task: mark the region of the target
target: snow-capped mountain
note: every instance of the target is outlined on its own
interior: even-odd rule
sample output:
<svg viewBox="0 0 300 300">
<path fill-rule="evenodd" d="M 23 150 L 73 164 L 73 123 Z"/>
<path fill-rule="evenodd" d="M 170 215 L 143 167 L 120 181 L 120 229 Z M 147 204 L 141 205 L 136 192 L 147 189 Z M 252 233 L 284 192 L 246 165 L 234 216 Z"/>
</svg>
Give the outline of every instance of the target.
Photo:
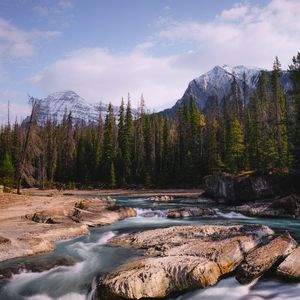
<svg viewBox="0 0 300 300">
<path fill-rule="evenodd" d="M 108 104 L 90 104 L 84 99 L 74 92 L 72 91 L 62 91 L 60 92 L 56 92 L 51 94 L 45 98 L 40 100 L 39 113 L 39 121 L 44 124 L 47 119 L 56 120 L 54 121 L 61 122 L 65 114 L 68 115 L 70 112 L 74 123 L 83 121 L 90 122 L 98 122 L 100 114 L 100 106 L 101 110 L 102 118 L 107 114 Z M 118 109 L 114 107 L 114 111 L 117 112 Z"/>
<path fill-rule="evenodd" d="M 193 96 L 195 99 L 197 104 L 201 110 L 205 110 L 212 102 L 220 104 L 225 97 L 230 98 L 233 89 L 231 88 L 234 76 L 239 87 L 242 96 L 245 89 L 247 92 L 246 98 L 249 97 L 252 91 L 257 88 L 260 72 L 264 69 L 253 67 L 249 67 L 241 65 L 232 67 L 226 65 L 222 66 L 216 66 L 210 71 L 191 81 L 188 86 L 181 99 L 179 99 L 173 107 L 164 111 L 163 113 L 173 117 L 180 106 L 181 106 Z M 282 83 L 285 93 L 290 89 L 291 85 L 287 72 L 283 72 L 282 79 Z"/>
</svg>

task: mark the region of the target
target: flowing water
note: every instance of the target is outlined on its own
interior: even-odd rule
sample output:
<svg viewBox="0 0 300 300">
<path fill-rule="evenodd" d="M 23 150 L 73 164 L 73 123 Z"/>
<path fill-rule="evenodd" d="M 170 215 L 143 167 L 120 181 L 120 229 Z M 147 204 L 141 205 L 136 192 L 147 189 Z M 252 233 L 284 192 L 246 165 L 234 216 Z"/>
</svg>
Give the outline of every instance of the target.
<svg viewBox="0 0 300 300">
<path fill-rule="evenodd" d="M 165 217 L 165 211 L 170 208 L 190 205 L 179 200 L 166 203 L 156 203 L 143 198 L 116 197 L 120 205 L 135 207 L 139 216 L 121 221 L 112 225 L 93 229 L 89 236 L 82 237 L 57 243 L 57 248 L 53 253 L 27 258 L 23 258 L 5 262 L 0 264 L 0 269 L 14 266 L 21 262 L 33 262 L 41 258 L 50 260 L 58 258 L 65 257 L 75 260 L 75 264 L 71 266 L 59 266 L 43 272 L 30 272 L 25 269 L 20 274 L 14 275 L 8 282 L 0 284 L 0 300 L 50 300 L 54 299 L 69 300 L 93 299 L 93 292 L 96 288 L 97 280 L 101 274 L 107 273 L 131 258 L 141 256 L 142 252 L 138 250 L 111 247 L 107 246 L 107 241 L 114 236 L 122 233 L 185 224 L 215 224 L 219 222 L 230 224 L 234 223 L 245 224 L 266 224 L 278 232 L 289 231 L 298 242 L 300 242 L 300 223 L 294 220 L 282 219 L 264 219 L 250 218 L 234 212 L 225 213 L 216 208 L 216 218 L 192 218 L 172 220 Z M 284 282 L 274 278 L 262 278 L 248 285 L 240 285 L 232 276 L 220 281 L 216 286 L 201 290 L 186 293 L 178 297 L 177 300 L 195 300 L 199 299 L 212 300 L 257 300 L 261 299 L 276 300 L 289 299 L 293 300 L 300 299 L 300 284 Z M 146 218 L 144 214 L 148 212 L 155 212 L 155 216 Z"/>
</svg>

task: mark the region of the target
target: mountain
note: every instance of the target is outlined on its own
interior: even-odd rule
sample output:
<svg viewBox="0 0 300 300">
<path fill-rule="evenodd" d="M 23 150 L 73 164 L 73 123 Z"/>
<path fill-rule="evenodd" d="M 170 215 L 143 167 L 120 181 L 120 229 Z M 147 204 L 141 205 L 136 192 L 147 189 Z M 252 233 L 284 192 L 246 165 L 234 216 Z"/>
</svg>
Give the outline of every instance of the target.
<svg viewBox="0 0 300 300">
<path fill-rule="evenodd" d="M 62 91 L 60 92 L 56 92 L 51 94 L 45 98 L 40 100 L 39 115 L 39 121 L 43 124 L 49 119 L 57 121 L 58 123 L 62 121 L 64 115 L 67 114 L 68 115 L 71 111 L 74 124 L 82 121 L 89 122 L 98 122 L 100 113 L 100 104 L 97 105 L 88 103 L 88 102 L 73 91 Z M 101 104 L 101 113 L 103 118 L 107 114 L 108 104 Z M 117 113 L 118 112 L 118 108 L 114 107 L 114 112 Z"/>
<path fill-rule="evenodd" d="M 163 114 L 167 115 L 171 118 L 174 117 L 180 106 L 182 106 L 190 101 L 191 96 L 193 96 L 199 108 L 203 111 L 214 103 L 220 104 L 224 98 L 231 98 L 231 85 L 235 76 L 240 92 L 242 96 L 246 90 L 247 95 L 245 95 L 246 100 L 249 99 L 251 92 L 257 88 L 260 73 L 263 69 L 252 67 L 248 67 L 241 65 L 233 67 L 226 65 L 223 66 L 216 66 L 208 72 L 194 79 L 190 82 L 181 99 L 178 100 L 174 106 L 161 112 Z M 291 83 L 289 79 L 288 73 L 284 70 L 281 82 L 286 93 L 291 87 Z M 270 74 L 272 72 L 266 71 Z"/>
</svg>

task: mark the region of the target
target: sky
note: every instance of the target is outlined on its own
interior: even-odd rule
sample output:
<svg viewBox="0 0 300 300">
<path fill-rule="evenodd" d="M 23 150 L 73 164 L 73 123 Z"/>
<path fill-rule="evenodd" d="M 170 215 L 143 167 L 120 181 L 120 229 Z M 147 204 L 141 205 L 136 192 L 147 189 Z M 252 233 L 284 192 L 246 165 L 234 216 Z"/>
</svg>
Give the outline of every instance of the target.
<svg viewBox="0 0 300 300">
<path fill-rule="evenodd" d="M 287 68 L 292 58 L 300 49 L 300 0 L 248 0 L 244 1 L 228 0 L 63 0 L 0 0 L 0 124 L 7 120 L 7 102 L 10 101 L 11 118 L 20 120 L 29 112 L 28 95 L 40 98 L 57 91 L 72 90 L 91 103 L 109 102 L 119 106 L 122 96 L 126 99 L 129 92 L 132 103 L 135 107 L 143 93 L 148 108 L 158 111 L 171 106 L 181 97 L 190 81 L 211 69 L 216 65 L 244 65 L 271 69 L 274 57 L 279 56 L 283 69 Z"/>
</svg>

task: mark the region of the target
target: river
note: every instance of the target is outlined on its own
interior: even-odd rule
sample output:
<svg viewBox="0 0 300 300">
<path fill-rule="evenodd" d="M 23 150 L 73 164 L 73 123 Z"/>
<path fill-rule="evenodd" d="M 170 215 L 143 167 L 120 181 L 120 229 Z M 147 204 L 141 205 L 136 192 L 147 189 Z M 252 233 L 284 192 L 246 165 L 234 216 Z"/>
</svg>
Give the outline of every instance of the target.
<svg viewBox="0 0 300 300">
<path fill-rule="evenodd" d="M 265 219 L 249 218 L 233 212 L 225 213 L 217 209 L 217 217 L 207 218 L 168 219 L 164 216 L 166 209 L 181 206 L 188 206 L 192 204 L 183 204 L 180 199 L 167 203 L 156 203 L 143 198 L 131 198 L 119 196 L 117 200 L 120 205 L 129 206 L 137 208 L 138 216 L 121 221 L 109 226 L 99 227 L 91 230 L 90 235 L 70 240 L 58 242 L 55 251 L 51 253 L 27 258 L 22 258 L 0 263 L 0 269 L 10 267 L 22 262 L 33 262 L 41 258 L 49 260 L 64 257 L 77 261 L 73 266 L 59 266 L 43 272 L 29 272 L 25 269 L 19 274 L 15 275 L 7 282 L 0 287 L 0 300 L 50 300 L 54 299 L 69 300 L 92 300 L 97 278 L 102 274 L 109 272 L 131 258 L 143 255 L 139 250 L 127 249 L 107 246 L 107 241 L 112 237 L 121 233 L 186 224 L 215 224 L 219 222 L 246 224 L 264 224 L 269 226 L 277 232 L 289 231 L 296 240 L 300 243 L 300 221 L 285 219 Z M 216 286 L 183 294 L 176 299 L 181 300 L 194 300 L 198 299 L 213 300 L 257 300 L 261 299 L 276 300 L 289 299 L 293 300 L 300 299 L 300 284 L 284 282 L 274 278 L 262 278 L 248 285 L 240 285 L 233 276 L 220 281 Z M 156 211 L 158 216 L 145 218 L 143 214 L 148 211 Z"/>
</svg>

